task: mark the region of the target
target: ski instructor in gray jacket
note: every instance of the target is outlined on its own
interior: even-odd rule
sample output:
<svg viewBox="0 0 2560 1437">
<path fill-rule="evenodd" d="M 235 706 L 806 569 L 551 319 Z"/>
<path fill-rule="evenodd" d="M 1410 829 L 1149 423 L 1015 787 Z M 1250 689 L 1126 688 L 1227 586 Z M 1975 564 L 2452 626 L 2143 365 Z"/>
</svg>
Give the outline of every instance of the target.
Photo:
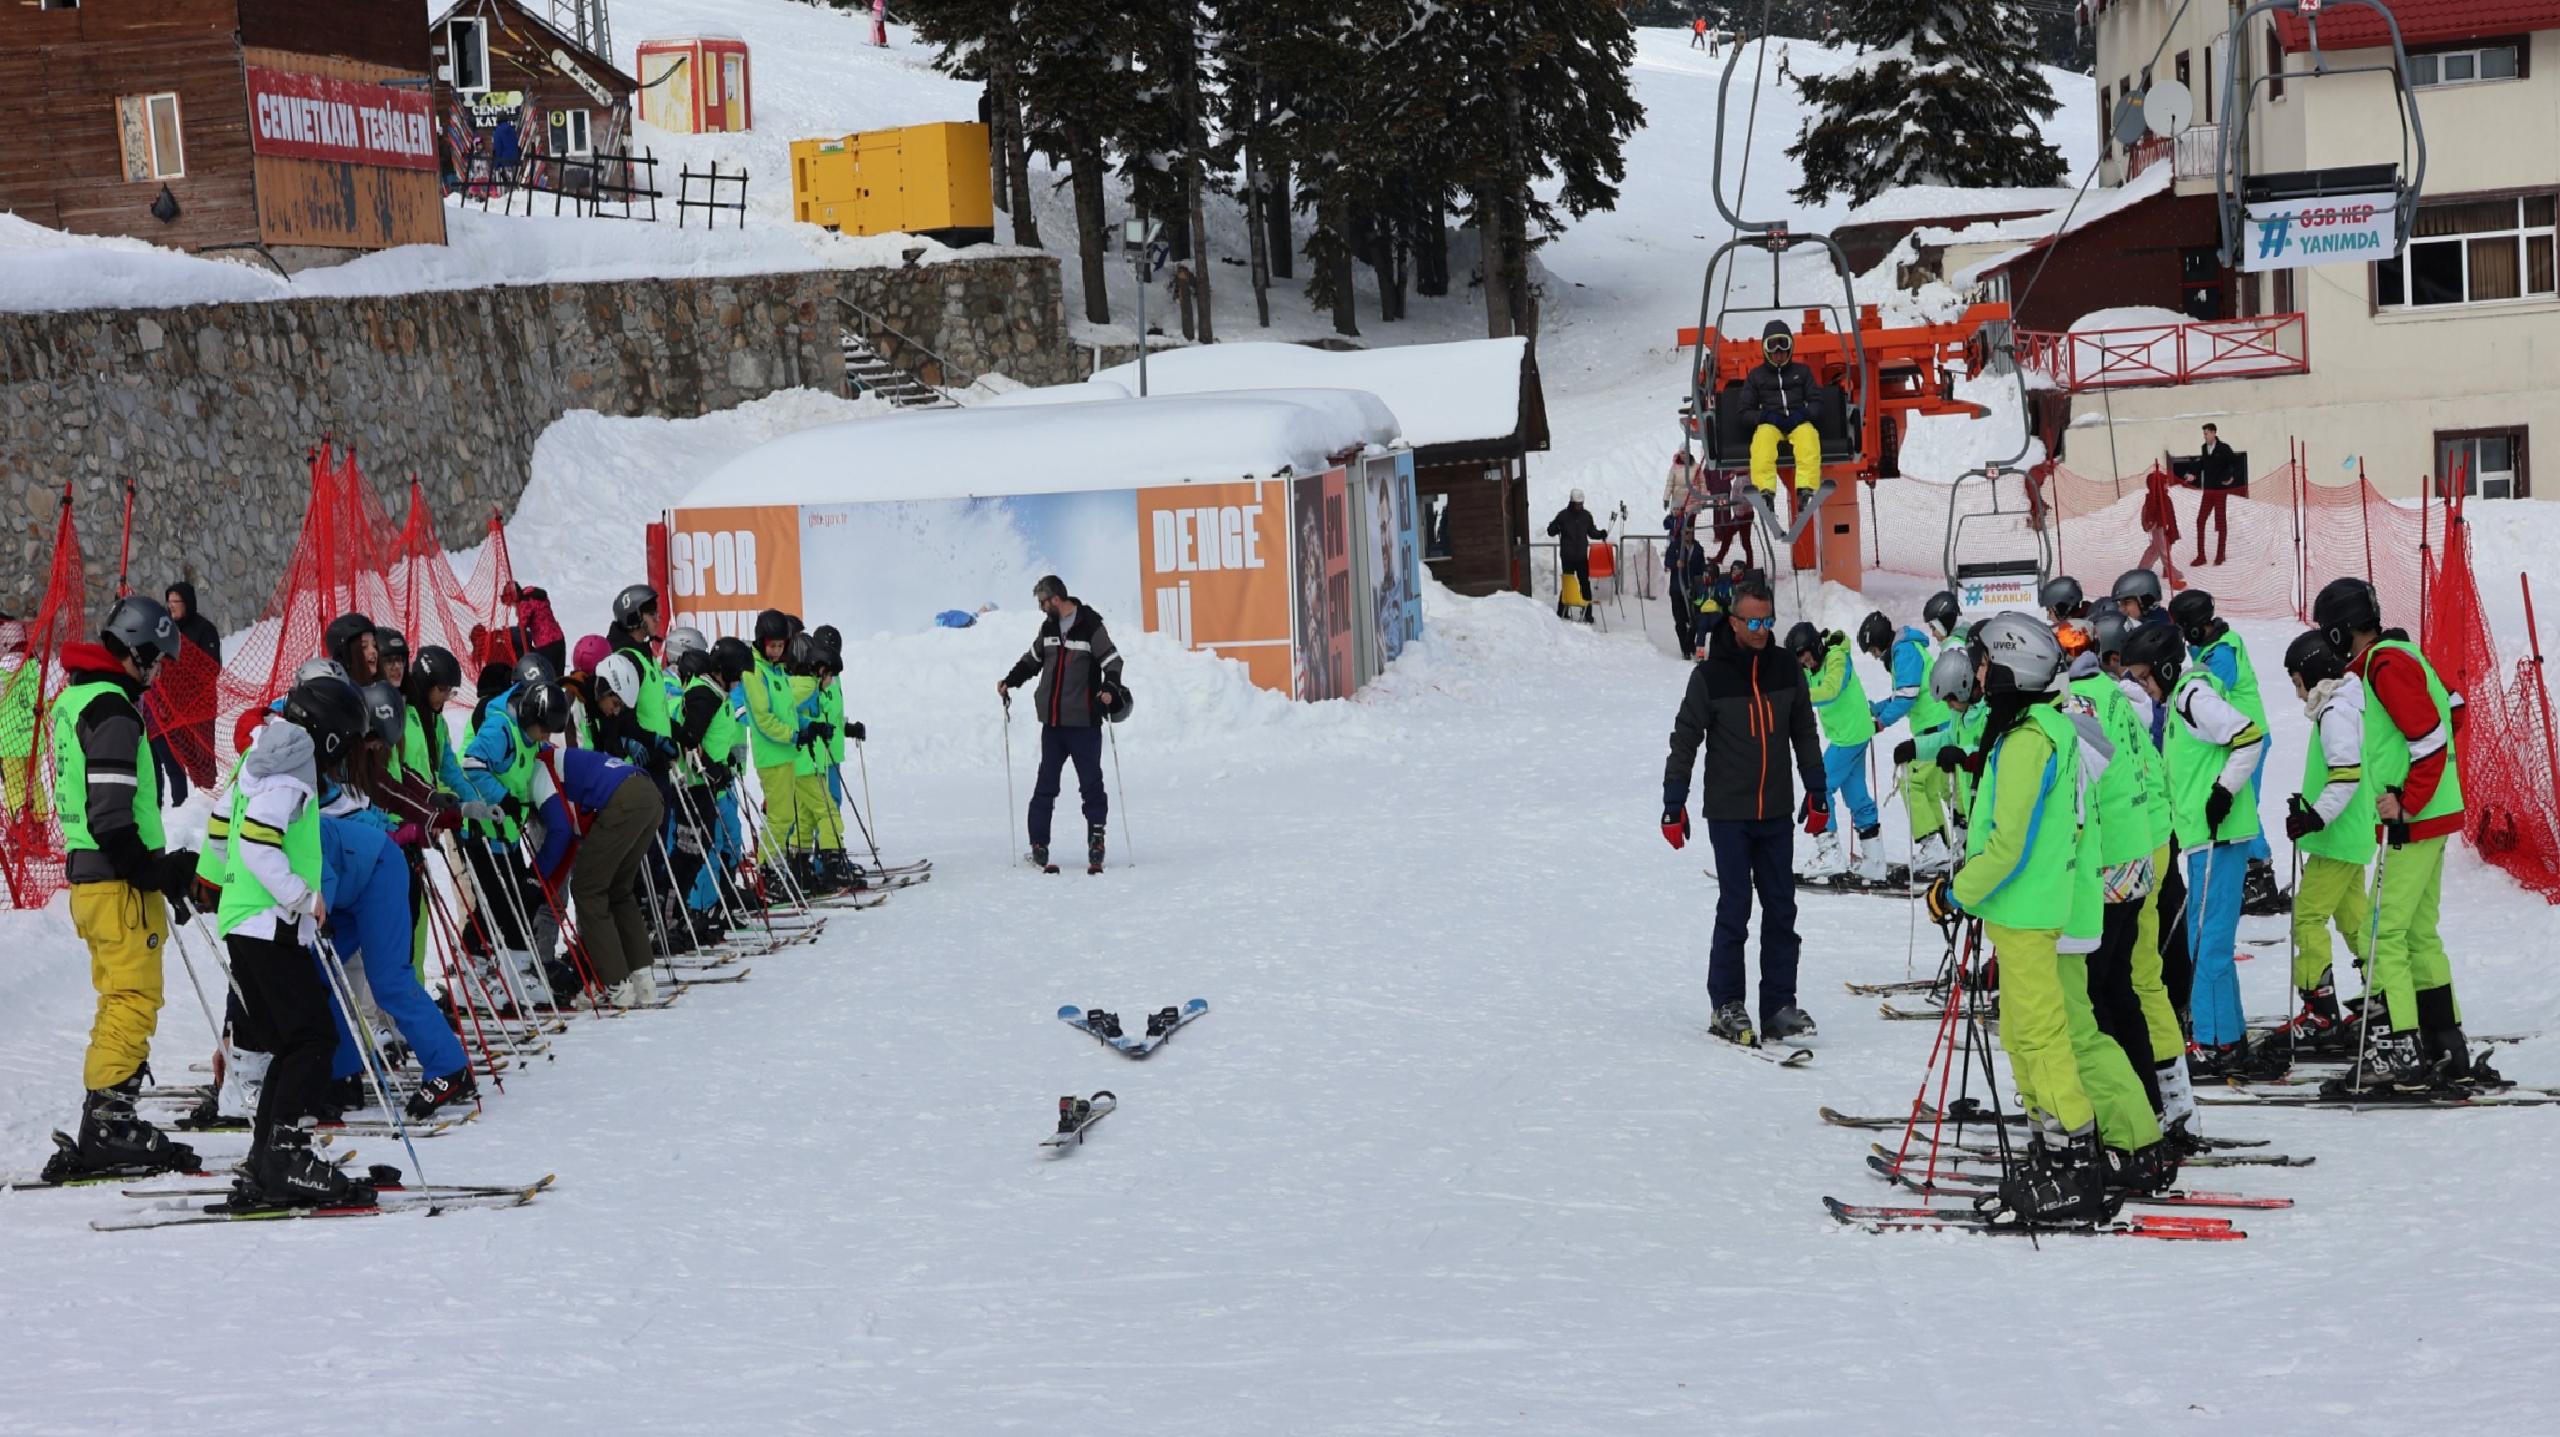
<svg viewBox="0 0 2560 1437">
<path fill-rule="evenodd" d="M 1120 712 L 1127 698 L 1120 684 L 1122 661 L 1099 613 L 1085 606 L 1067 592 L 1061 578 L 1049 574 L 1035 583 L 1034 599 L 1046 617 L 1030 648 L 997 685 L 1009 708 L 1011 689 L 1038 677 L 1033 707 L 1042 726 L 1041 759 L 1027 818 L 1034 863 L 1047 868 L 1052 815 L 1066 761 L 1074 761 L 1088 830 L 1089 871 L 1101 871 L 1109 800 L 1101 778 L 1102 723 Z"/>
<path fill-rule="evenodd" d="M 1672 733 L 1664 777 L 1663 834 L 1676 850 L 1691 833 L 1686 808 L 1691 775 L 1704 749 L 1701 805 L 1714 855 L 1719 892 L 1709 960 L 1711 1033 L 1745 1045 L 1810 1036 L 1815 1026 L 1795 1003 L 1799 948 L 1791 829 L 1798 823 L 1817 836 L 1827 825 L 1821 750 L 1813 711 L 1800 668 L 1774 642 L 1774 596 L 1766 582 L 1754 577 L 1736 586 L 1733 604 L 1708 641 L 1707 658 L 1694 666 Z M 1762 907 L 1759 1024 L 1755 1029 L 1746 1005 L 1743 948 L 1755 889 Z"/>
</svg>

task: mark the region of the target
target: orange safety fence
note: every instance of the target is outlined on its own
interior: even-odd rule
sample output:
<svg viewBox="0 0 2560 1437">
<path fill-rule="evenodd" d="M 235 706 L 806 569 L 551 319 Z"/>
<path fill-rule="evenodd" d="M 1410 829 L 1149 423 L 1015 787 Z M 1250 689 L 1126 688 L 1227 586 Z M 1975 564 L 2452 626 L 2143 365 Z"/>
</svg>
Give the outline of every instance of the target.
<svg viewBox="0 0 2560 1437">
<path fill-rule="evenodd" d="M 466 686 L 475 681 L 487 633 L 506 629 L 511 571 L 500 516 L 491 515 L 487 540 L 466 581 L 457 576 L 439 539 L 422 487 L 412 478 L 405 521 L 396 525 L 364 477 L 354 452 L 324 441 L 309 454 L 311 494 L 289 565 L 256 622 L 225 637 L 220 663 L 189 644 L 160 669 L 144 699 L 145 725 L 196 787 L 211 787 L 236 754 L 235 726 L 242 714 L 284 694 L 297 667 L 322 652 L 322 633 L 331 619 L 354 610 L 403 633 L 413 653 L 429 643 L 448 648 L 461 663 Z M 45 710 L 62 686 L 60 647 L 91 638 L 99 615 L 88 615 L 70 503 L 66 494 L 51 574 L 22 665 L 0 692 L 0 758 L 15 754 L 22 726 L 34 741 L 27 768 L 36 781 L 9 785 L 0 824 L 7 841 L 0 865 L 13 907 L 40 907 L 61 886 L 60 835 L 52 816 L 50 742 L 43 725 Z"/>
</svg>

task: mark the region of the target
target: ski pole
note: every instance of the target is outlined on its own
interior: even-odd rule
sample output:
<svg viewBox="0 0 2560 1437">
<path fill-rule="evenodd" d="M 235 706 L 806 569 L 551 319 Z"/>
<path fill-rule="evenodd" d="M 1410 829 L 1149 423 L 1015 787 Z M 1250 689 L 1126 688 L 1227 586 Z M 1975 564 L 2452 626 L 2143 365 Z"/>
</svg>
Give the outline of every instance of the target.
<svg viewBox="0 0 2560 1437">
<path fill-rule="evenodd" d="M 2378 939 L 2383 884 L 2390 844 L 2387 839 L 2377 847 L 2373 880 L 2370 894 L 2365 959 L 2364 1001 L 2359 1027 L 2359 1049 L 2353 1077 L 2353 1091 L 2360 1098 L 2371 1045 L 2371 1033 L 2376 1017 L 2375 1006 L 2378 965 L 2373 955 Z M 2387 1022 L 2388 997 L 2386 993 L 2382 997 L 2383 1014 Z"/>
<path fill-rule="evenodd" d="M 411 1165 L 421 1187 L 427 1186 L 427 1177 L 414 1146 L 403 1108 L 391 1099 L 387 1065 L 378 1069 L 376 1065 L 381 1056 L 375 1049 L 371 1030 L 354 1011 L 352 993 L 344 972 L 341 959 L 323 926 L 315 935 L 315 945 L 323 969 L 351 1030 L 362 1029 L 356 1035 L 355 1045 L 362 1070 L 386 1116 L 410 1157 Z"/>
<path fill-rule="evenodd" d="M 1114 784 L 1120 791 L 1119 809 L 1122 822 L 1124 847 L 1129 850 L 1128 866 L 1134 867 L 1134 843 L 1131 839 L 1125 783 L 1116 742 L 1116 726 L 1106 723 L 1106 731 L 1110 741 L 1114 770 Z"/>
<path fill-rule="evenodd" d="M 854 744 L 862 784 L 864 821 L 862 827 L 866 840 L 872 851 L 876 867 L 885 867 L 874 836 L 876 818 L 867 768 L 866 741 L 857 739 Z"/>
<path fill-rule="evenodd" d="M 2298 935 L 2288 915 L 2287 938 L 2287 975 L 2290 983 L 2299 961 L 2299 946 Z M 2303 858 L 2299 846 L 2292 846 L 2290 864 L 2292 889 L 2298 901 Z M 2298 1024 L 2287 1023 L 2289 1066 L 2298 1055 L 2299 1037 Z"/>
<path fill-rule="evenodd" d="M 875 870 L 883 870 L 886 866 L 872 832 L 871 825 L 866 819 L 862 808 L 853 803 L 851 795 L 847 794 L 839 806 L 851 815 L 865 840 L 866 846 L 874 860 Z M 867 775 L 865 785 L 867 799 Z"/>
<path fill-rule="evenodd" d="M 190 945 L 180 941 L 177 946 L 186 972 L 207 1022 L 218 1050 L 222 1048 L 225 1040 L 222 1025 L 212 1012 L 206 993 L 196 972 Z M 173 923 L 169 926 L 173 940 L 192 924 Z"/>
<path fill-rule="evenodd" d="M 1001 696 L 1004 717 L 1003 728 L 1004 757 L 1007 783 L 1008 864 L 1019 861 L 1022 850 L 1015 842 L 1013 825 L 1016 802 L 1013 768 L 1010 747 L 1010 695 L 1005 694 Z"/>
</svg>

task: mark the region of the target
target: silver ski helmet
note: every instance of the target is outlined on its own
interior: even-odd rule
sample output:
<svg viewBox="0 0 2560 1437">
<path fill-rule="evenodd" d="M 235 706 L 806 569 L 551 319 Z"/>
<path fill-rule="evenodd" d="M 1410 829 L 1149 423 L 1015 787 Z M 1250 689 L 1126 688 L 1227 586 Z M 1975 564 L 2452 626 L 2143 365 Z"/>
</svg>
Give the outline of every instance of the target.
<svg viewBox="0 0 2560 1437">
<path fill-rule="evenodd" d="M 1955 648 L 1939 654 L 1932 662 L 1927 677 L 1929 692 L 1940 701 L 1961 706 L 1969 706 L 1978 696 L 1977 676 L 1975 659 L 1971 648 Z"/>
<path fill-rule="evenodd" d="M 2059 639 L 2048 624 L 2021 613 L 2003 612 L 1981 622 L 1971 633 L 1970 647 L 1979 653 L 1986 665 L 1985 686 L 1991 693 L 2052 694 L 2061 688 L 2066 657 Z"/>
</svg>

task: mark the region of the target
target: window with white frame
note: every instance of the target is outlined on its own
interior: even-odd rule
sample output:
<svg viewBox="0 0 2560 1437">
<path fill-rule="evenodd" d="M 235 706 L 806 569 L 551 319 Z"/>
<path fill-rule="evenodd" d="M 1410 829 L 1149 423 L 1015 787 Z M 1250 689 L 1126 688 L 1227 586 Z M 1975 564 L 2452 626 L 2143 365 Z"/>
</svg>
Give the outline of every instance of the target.
<svg viewBox="0 0 2560 1437">
<path fill-rule="evenodd" d="M 553 145 L 556 153 L 567 156 L 584 157 L 592 155 L 591 126 L 591 112 L 583 109 L 555 111 L 551 117 Z"/>
<path fill-rule="evenodd" d="M 2522 44 L 2511 40 L 2470 47 L 2413 54 L 2409 57 L 2408 82 L 2412 88 L 2440 87 L 2518 78 L 2522 73 Z"/>
<path fill-rule="evenodd" d="M 2447 498 L 2457 489 L 2465 496 L 2487 499 L 2525 498 L 2529 491 L 2526 475 L 2526 431 L 2521 428 L 2510 430 L 2437 432 L 2436 437 L 2436 493 Z"/>
<path fill-rule="evenodd" d="M 2555 210 L 2560 210 L 2560 197 L 2544 194 L 2492 199 L 2458 199 L 2420 204 L 2404 254 L 2376 264 L 2376 298 L 2381 307 L 2428 307 L 2553 298 L 2560 290 L 2555 281 Z"/>
<path fill-rule="evenodd" d="M 451 88 L 458 94 L 482 93 L 490 89 L 490 77 L 487 22 L 478 17 L 455 17 L 447 25 L 447 59 Z"/>
<path fill-rule="evenodd" d="M 180 99 L 174 91 L 119 97 L 117 102 L 119 143 L 124 179 L 131 183 L 180 178 L 185 174 Z"/>
</svg>

